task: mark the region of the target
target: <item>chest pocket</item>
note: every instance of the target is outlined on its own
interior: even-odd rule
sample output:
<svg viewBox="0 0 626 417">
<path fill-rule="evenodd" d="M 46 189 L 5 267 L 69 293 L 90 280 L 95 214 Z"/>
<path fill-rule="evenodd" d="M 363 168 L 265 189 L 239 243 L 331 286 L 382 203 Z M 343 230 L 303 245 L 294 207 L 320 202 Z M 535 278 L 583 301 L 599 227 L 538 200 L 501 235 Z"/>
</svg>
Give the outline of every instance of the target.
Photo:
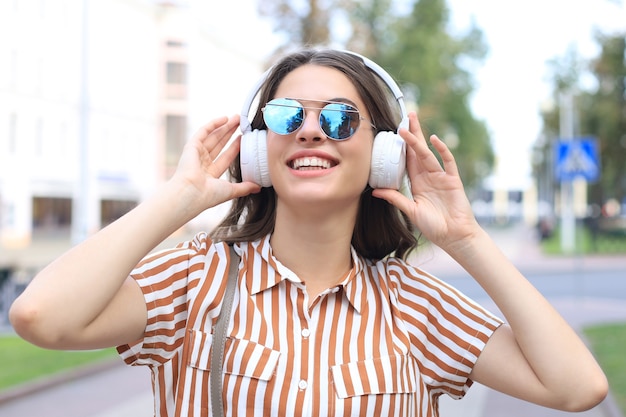
<svg viewBox="0 0 626 417">
<path fill-rule="evenodd" d="M 281 353 L 251 341 L 234 339 L 229 338 L 226 340 L 223 371 L 228 374 L 253 378 L 266 381 L 269 381 L 274 373 Z M 210 371 L 210 358 L 212 339 L 212 334 L 199 331 L 200 330 L 189 330 L 188 339 L 191 348 L 188 361 L 188 365 L 194 368 L 205 371 Z"/>
<path fill-rule="evenodd" d="M 338 398 L 343 399 L 358 396 L 374 394 L 393 394 L 412 393 L 416 392 L 417 367 L 413 358 L 407 355 L 396 355 L 369 359 L 332 366 L 331 373 Z"/>
</svg>

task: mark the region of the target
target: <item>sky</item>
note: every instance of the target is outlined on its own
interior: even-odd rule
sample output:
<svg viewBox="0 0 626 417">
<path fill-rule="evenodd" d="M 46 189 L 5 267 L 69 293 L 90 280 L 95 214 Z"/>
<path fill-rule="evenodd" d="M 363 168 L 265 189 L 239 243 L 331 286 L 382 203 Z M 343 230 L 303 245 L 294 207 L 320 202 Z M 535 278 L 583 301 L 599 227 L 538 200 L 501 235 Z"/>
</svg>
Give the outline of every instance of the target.
<svg viewBox="0 0 626 417">
<path fill-rule="evenodd" d="M 594 30 L 604 33 L 626 32 L 626 0 L 535 0 L 515 1 L 489 0 L 447 0 L 451 15 L 450 24 L 453 31 L 463 32 L 473 20 L 484 33 L 489 52 L 485 62 L 475 71 L 476 88 L 471 98 L 471 107 L 477 117 L 484 120 L 490 133 L 497 157 L 497 164 L 494 178 L 496 184 L 511 188 L 526 188 L 530 178 L 530 154 L 532 146 L 540 134 L 541 124 L 539 113 L 541 106 L 549 105 L 550 91 L 547 61 L 553 58 L 564 56 L 569 47 L 575 47 L 582 58 L 591 59 L 599 55 L 599 49 L 594 40 Z M 270 23 L 259 18 L 256 13 L 256 0 L 243 0 L 239 2 L 223 2 L 224 7 L 238 6 L 235 14 L 239 22 L 250 22 L 256 34 L 248 40 L 254 50 L 261 55 L 272 51 L 273 40 Z M 245 30 L 242 36 L 248 36 L 251 31 Z M 408 5 L 413 0 L 404 0 Z"/>
<path fill-rule="evenodd" d="M 473 19 L 483 32 L 490 49 L 487 59 L 476 73 L 477 87 L 472 98 L 472 108 L 477 116 L 485 120 L 490 131 L 498 159 L 496 171 L 496 182 L 515 187 L 522 187 L 527 183 L 530 173 L 530 151 L 541 130 L 540 108 L 550 104 L 551 86 L 548 80 L 547 60 L 565 55 L 569 47 L 574 46 L 583 58 L 590 59 L 599 55 L 600 50 L 594 39 L 595 29 L 608 34 L 617 32 L 626 33 L 626 1 L 592 0 L 527 0 L 520 2 L 489 0 L 448 0 L 452 15 L 452 25 L 464 29 Z"/>
</svg>

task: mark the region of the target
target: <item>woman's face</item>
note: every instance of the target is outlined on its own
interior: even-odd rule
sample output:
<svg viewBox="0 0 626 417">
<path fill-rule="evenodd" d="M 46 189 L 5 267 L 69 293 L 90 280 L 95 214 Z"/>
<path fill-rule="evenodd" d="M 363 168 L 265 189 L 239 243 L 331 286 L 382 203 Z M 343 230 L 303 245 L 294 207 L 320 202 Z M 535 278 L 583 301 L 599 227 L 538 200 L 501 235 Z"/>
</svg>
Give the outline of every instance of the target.
<svg viewBox="0 0 626 417">
<path fill-rule="evenodd" d="M 332 68 L 310 64 L 299 67 L 288 74 L 279 85 L 274 98 L 295 98 L 306 108 L 304 122 L 295 132 L 285 135 L 280 135 L 267 129 L 268 168 L 272 183 L 279 199 L 297 204 L 325 203 L 338 204 L 342 207 L 349 203 L 357 204 L 360 196 L 368 183 L 374 134 L 370 117 L 352 82 L 341 72 Z M 328 138 L 321 129 L 319 122 L 320 110 L 328 101 L 345 102 L 357 108 L 363 120 L 353 136 L 346 140 L 336 141 Z"/>
</svg>

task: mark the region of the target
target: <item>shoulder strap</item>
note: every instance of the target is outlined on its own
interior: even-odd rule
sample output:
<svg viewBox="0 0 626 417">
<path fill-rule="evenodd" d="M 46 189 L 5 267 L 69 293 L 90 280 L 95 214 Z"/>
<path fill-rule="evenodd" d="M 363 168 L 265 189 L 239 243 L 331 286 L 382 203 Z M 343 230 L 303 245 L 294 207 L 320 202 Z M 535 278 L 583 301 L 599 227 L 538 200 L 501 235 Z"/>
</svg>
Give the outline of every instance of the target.
<svg viewBox="0 0 626 417">
<path fill-rule="evenodd" d="M 227 285 L 223 303 L 215 327 L 213 336 L 211 357 L 210 364 L 210 390 L 212 409 L 212 416 L 216 417 L 223 416 L 224 410 L 222 396 L 222 375 L 223 359 L 225 347 L 226 335 L 231 313 L 237 280 L 239 257 L 234 250 L 233 246 L 229 246 L 230 250 L 230 258 L 229 271 Z"/>
</svg>

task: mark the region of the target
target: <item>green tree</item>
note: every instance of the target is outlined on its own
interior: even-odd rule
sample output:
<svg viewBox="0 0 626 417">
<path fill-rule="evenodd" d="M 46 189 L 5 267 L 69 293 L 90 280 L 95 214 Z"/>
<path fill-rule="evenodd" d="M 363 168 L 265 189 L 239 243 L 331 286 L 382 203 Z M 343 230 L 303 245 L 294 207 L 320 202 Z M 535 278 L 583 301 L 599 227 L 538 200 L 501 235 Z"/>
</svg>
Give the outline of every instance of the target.
<svg viewBox="0 0 626 417">
<path fill-rule="evenodd" d="M 591 196 L 598 203 L 609 198 L 615 198 L 621 201 L 626 197 L 626 165 L 624 161 L 626 156 L 626 35 L 616 36 L 605 36 L 599 35 L 597 39 L 601 46 L 601 54 L 592 64 L 592 70 L 598 81 L 598 87 L 596 91 L 590 94 L 585 102 L 585 108 L 581 115 L 581 123 L 586 132 L 594 136 L 599 140 L 602 165 L 601 178 L 599 182 L 591 187 Z"/>
<path fill-rule="evenodd" d="M 350 50 L 358 51 L 373 60 L 378 62 L 381 56 L 383 48 L 390 43 L 390 37 L 393 38 L 393 31 L 389 29 L 393 27 L 398 17 L 393 15 L 390 12 L 392 4 L 392 0 L 371 0 L 363 1 L 345 0 L 342 4 L 347 13 L 346 14 L 351 27 L 351 35 L 348 40 L 346 47 Z"/>
<path fill-rule="evenodd" d="M 601 166 L 601 176 L 599 181 L 589 186 L 589 202 L 602 205 L 608 198 L 615 198 L 621 201 L 626 197 L 626 165 L 623 161 L 626 156 L 626 35 L 611 36 L 598 34 L 596 39 L 602 49 L 600 55 L 590 62 L 584 62 L 572 48 L 565 56 L 550 61 L 550 69 L 554 95 L 554 106 L 543 113 L 543 135 L 546 139 L 540 147 L 544 155 L 550 155 L 550 148 L 559 135 L 559 119 L 560 109 L 558 97 L 561 92 L 568 91 L 574 92 L 575 123 L 574 136 L 594 136 L 599 142 Z M 580 85 L 581 77 L 587 73 L 595 77 L 597 88 L 589 90 L 583 89 Z M 544 157 L 541 164 L 534 167 L 536 173 L 547 172 L 548 166 L 551 162 L 548 157 Z"/>
<path fill-rule="evenodd" d="M 533 167 L 534 175 L 537 179 L 539 196 L 541 200 L 554 204 L 554 192 L 558 185 L 554 176 L 554 159 L 553 148 L 560 135 L 560 117 L 561 113 L 560 104 L 562 94 L 571 94 L 574 101 L 573 106 L 575 114 L 579 114 L 580 103 L 584 101 L 580 85 L 580 80 L 587 65 L 574 46 L 570 46 L 564 55 L 552 58 L 547 64 L 548 78 L 552 84 L 552 96 L 540 110 L 543 124 L 539 140 L 535 143 Z M 580 123 L 574 122 L 574 136 L 580 136 Z M 575 116 L 573 120 L 579 120 Z"/>
<path fill-rule="evenodd" d="M 301 2 L 297 2 L 290 0 L 259 0 L 258 5 L 258 10 L 262 16 L 270 17 L 274 20 L 276 32 L 283 33 L 286 37 L 286 41 L 279 49 L 279 51 L 289 47 L 291 45 L 316 45 L 329 43 L 330 39 L 330 34 L 329 21 L 331 17 L 329 11 L 334 9 L 339 0 L 308 0 Z"/>
<path fill-rule="evenodd" d="M 455 37 L 448 32 L 449 10 L 444 0 L 420 0 L 415 2 L 411 14 L 400 19 L 394 26 L 395 37 L 390 44 L 384 46 L 380 60 L 401 82 L 413 86 L 417 93 L 420 119 L 427 134 L 435 133 L 448 142 L 457 156 L 457 160 L 465 185 L 475 185 L 487 174 L 493 165 L 493 153 L 489 136 L 485 123 L 475 118 L 469 104 L 469 98 L 474 89 L 474 81 L 469 70 L 463 66 L 471 67 L 484 59 L 487 49 L 480 30 L 474 25 L 465 36 Z"/>
<path fill-rule="evenodd" d="M 338 39 L 332 39 L 331 22 L 341 23 L 343 31 L 350 33 L 344 41 L 347 48 L 366 55 L 383 66 L 398 80 L 406 94 L 408 101 L 416 100 L 423 127 L 427 133 L 435 133 L 447 141 L 456 155 L 463 155 L 457 159 L 464 182 L 468 186 L 476 185 L 490 170 L 493 165 L 493 153 L 487 129 L 483 121 L 477 120 L 470 109 L 469 98 L 474 86 L 470 71 L 471 66 L 481 61 L 487 53 L 481 31 L 474 26 L 464 37 L 456 38 L 447 32 L 449 13 L 445 0 L 415 0 L 410 14 L 406 16 L 397 16 L 392 13 L 393 0 L 308 0 L 297 9 L 293 0 L 264 0 L 260 3 L 262 12 L 274 19 L 276 29 L 289 37 L 290 43 L 311 44 L 327 44 Z"/>
</svg>

